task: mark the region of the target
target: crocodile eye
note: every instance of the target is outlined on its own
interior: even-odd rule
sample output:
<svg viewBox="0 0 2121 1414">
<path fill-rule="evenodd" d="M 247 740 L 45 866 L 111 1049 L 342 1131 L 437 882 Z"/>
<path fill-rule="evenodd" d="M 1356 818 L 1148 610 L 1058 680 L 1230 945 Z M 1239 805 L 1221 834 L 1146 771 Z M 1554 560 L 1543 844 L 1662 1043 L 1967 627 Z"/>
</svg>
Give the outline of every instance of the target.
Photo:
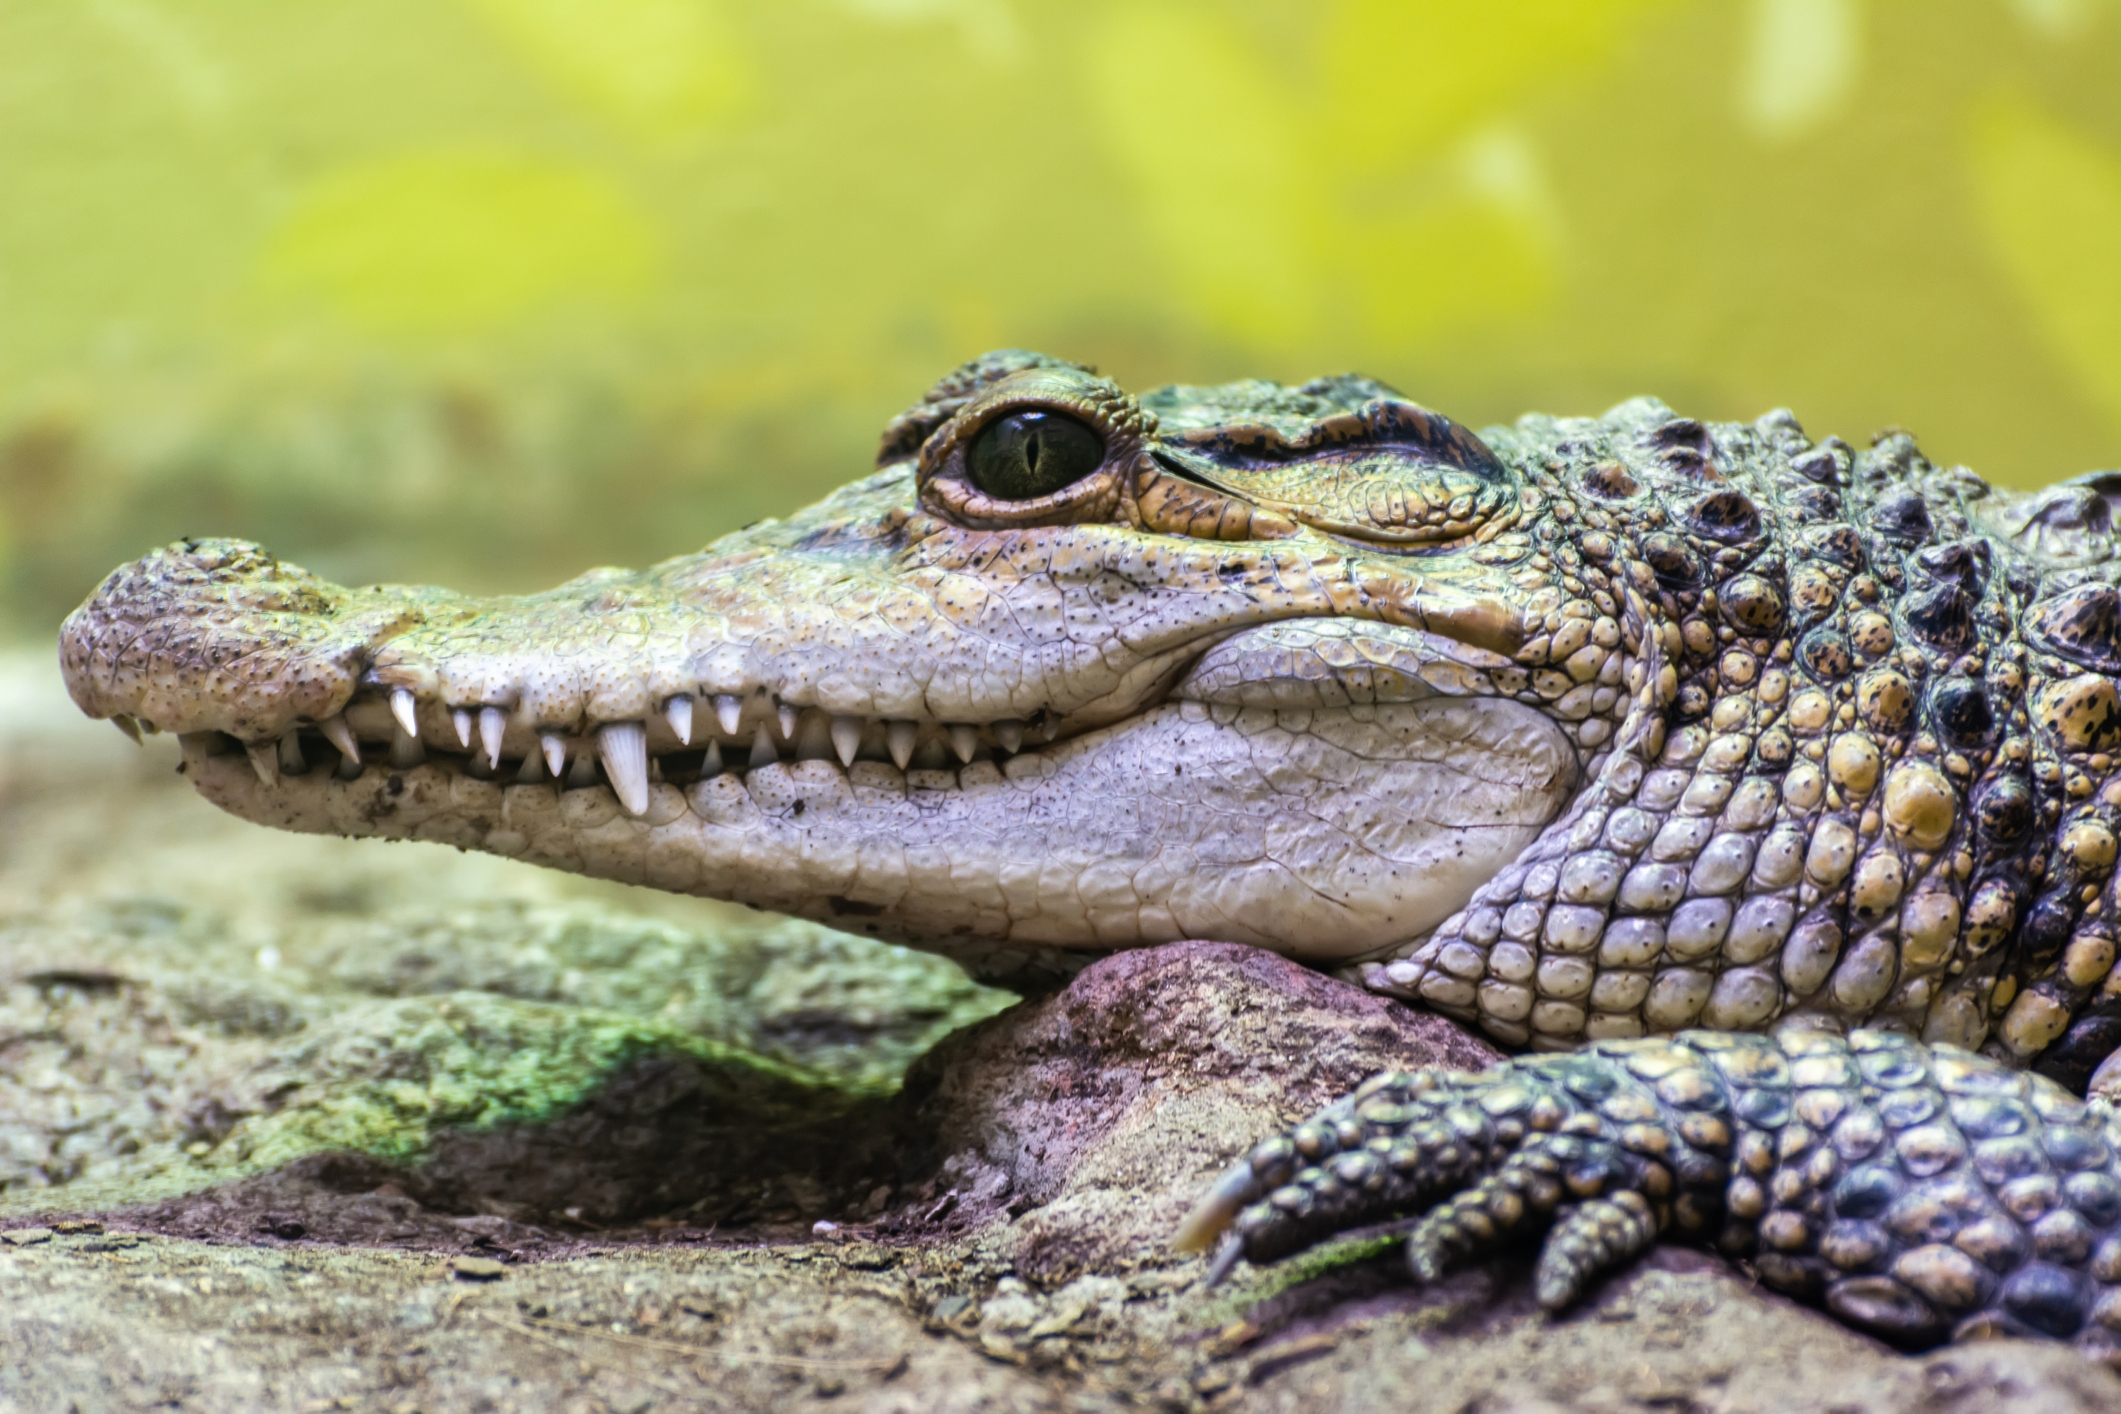
<svg viewBox="0 0 2121 1414">
<path fill-rule="evenodd" d="M 981 431 L 969 449 L 966 472 L 975 488 L 996 499 L 1023 501 L 1051 495 L 1087 476 L 1102 464 L 1105 450 L 1102 439 L 1086 425 L 1061 413 L 1028 409 L 1000 417 Z"/>
</svg>

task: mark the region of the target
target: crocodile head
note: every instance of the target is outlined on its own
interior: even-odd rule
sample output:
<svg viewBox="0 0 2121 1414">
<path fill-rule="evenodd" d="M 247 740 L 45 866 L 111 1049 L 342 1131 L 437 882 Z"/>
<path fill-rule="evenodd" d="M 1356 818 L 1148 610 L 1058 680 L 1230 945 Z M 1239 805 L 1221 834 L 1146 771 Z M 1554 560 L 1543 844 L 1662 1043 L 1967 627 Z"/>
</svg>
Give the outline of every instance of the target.
<svg viewBox="0 0 2121 1414">
<path fill-rule="evenodd" d="M 1621 580 L 1597 569 L 1578 597 L 1523 571 L 1547 512 L 1523 475 L 1465 429 L 1361 379 L 1161 390 L 1137 401 L 1082 367 L 1008 353 L 960 369 L 886 430 L 876 473 L 813 506 L 639 573 L 596 571 L 540 596 L 476 600 L 429 588 L 341 589 L 240 541 L 185 541 L 118 571 L 65 625 L 62 657 L 82 708 L 183 735 L 187 773 L 206 796 L 239 815 L 288 828 L 445 841 L 575 870 L 789 911 L 956 950 L 993 970 L 1063 952 L 1203 936 L 1256 943 L 1314 959 L 1342 959 L 1404 943 L 1450 915 L 1561 811 L 1622 710 L 1625 645 L 1641 633 Z M 1566 610 L 1582 657 L 1552 669 L 1546 617 Z"/>
<path fill-rule="evenodd" d="M 281 828 L 427 840 L 814 917 L 952 953 L 990 976 L 1066 969 L 1088 952 L 1193 936 L 1246 942 L 1353 969 L 1368 985 L 1477 1020 L 1503 1042 L 1552 1046 L 1703 1025 L 1876 1021 L 2030 1057 L 2112 999 L 2111 901 L 2121 628 L 2106 487 L 2095 479 L 2024 501 L 1931 466 L 1898 434 L 1863 452 L 1808 440 L 1787 413 L 1710 428 L 1643 399 L 1594 420 L 1530 417 L 1479 436 L 1360 377 L 1127 393 L 1076 364 L 1005 352 L 955 371 L 885 431 L 876 472 L 809 508 L 641 572 L 597 571 L 539 596 L 481 599 L 416 587 L 338 588 L 240 541 L 184 541 L 115 572 L 64 625 L 61 655 L 74 700 L 90 714 L 182 735 L 189 777 L 223 808 Z"/>
</svg>

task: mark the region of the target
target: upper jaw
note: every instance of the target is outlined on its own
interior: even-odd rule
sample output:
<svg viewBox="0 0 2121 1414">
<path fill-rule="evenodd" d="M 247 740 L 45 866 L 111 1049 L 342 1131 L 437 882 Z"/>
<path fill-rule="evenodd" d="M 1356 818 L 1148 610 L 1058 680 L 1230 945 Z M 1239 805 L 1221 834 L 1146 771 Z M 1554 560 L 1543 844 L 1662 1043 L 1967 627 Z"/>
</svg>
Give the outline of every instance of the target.
<svg viewBox="0 0 2121 1414">
<path fill-rule="evenodd" d="M 656 754 L 767 735 L 783 749 L 905 760 L 938 742 L 961 760 L 1105 727 L 1154 706 L 1217 644 L 1266 623 L 1342 616 L 1392 624 L 1432 639 L 1440 658 L 1492 657 L 1522 637 L 1515 608 L 1483 584 L 1470 591 L 1293 544 L 1204 545 L 1092 526 L 1028 533 L 936 532 L 887 553 L 862 542 L 837 554 L 800 549 L 804 517 L 784 528 L 635 575 L 605 570 L 527 599 L 475 600 L 427 588 L 340 589 L 241 541 L 188 541 L 117 571 L 63 626 L 60 652 L 71 694 L 86 713 L 178 733 L 223 732 L 251 748 L 263 774 L 274 749 L 295 762 L 292 734 L 308 729 L 345 748 L 387 751 L 399 737 L 492 763 L 552 756 L 559 739 L 579 758 L 611 728 L 619 750 Z"/>
</svg>

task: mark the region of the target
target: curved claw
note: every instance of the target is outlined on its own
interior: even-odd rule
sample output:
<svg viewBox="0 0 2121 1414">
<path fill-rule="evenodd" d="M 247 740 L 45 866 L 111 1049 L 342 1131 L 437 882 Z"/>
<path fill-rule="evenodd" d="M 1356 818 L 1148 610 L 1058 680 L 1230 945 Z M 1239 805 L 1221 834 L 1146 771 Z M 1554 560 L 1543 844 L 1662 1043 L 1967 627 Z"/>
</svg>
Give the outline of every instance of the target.
<svg viewBox="0 0 2121 1414">
<path fill-rule="evenodd" d="M 1262 1194 L 1250 1160 L 1246 1158 L 1226 1170 L 1206 1196 L 1188 1213 L 1173 1241 L 1174 1248 L 1181 1253 L 1203 1252 L 1228 1230 L 1243 1209 Z M 1216 1263 L 1223 1265 L 1220 1253 Z"/>
<path fill-rule="evenodd" d="M 1243 1256 L 1244 1247 L 1242 1239 L 1230 1233 L 1217 1252 L 1204 1279 L 1203 1288 L 1209 1290 L 1216 1288 L 1229 1276 Z"/>
</svg>

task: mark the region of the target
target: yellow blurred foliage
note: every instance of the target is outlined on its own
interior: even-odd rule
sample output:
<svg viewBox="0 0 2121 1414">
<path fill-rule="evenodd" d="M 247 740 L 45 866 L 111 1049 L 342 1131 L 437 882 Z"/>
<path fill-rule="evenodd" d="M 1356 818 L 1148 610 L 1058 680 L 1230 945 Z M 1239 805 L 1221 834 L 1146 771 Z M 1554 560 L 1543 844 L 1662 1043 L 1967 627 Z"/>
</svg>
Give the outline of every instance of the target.
<svg viewBox="0 0 2121 1414">
<path fill-rule="evenodd" d="M 561 91 L 640 138 L 664 141 L 693 137 L 736 109 L 747 95 L 748 77 L 728 27 L 712 0 L 467 0 L 474 10 L 537 70 L 550 78 Z"/>
<path fill-rule="evenodd" d="M 1528 410 L 1587 414 L 1645 392 L 1703 418 L 1746 418 L 1785 404 L 1817 435 L 1909 426 L 1932 456 L 2021 487 L 2121 462 L 2121 0 L 774 0 L 90 0 L 0 7 L 0 622 L 50 626 L 111 564 L 180 533 L 246 534 L 349 583 L 404 576 L 525 590 L 598 564 L 670 555 L 824 493 L 870 464 L 878 428 L 940 373 L 987 346 L 1031 346 L 1096 364 L 1129 386 L 1361 370 L 1477 427 Z"/>
<path fill-rule="evenodd" d="M 1498 0 L 1474 6 L 1443 0 L 1355 0 L 1320 10 L 1315 40 L 1277 53 L 1269 36 L 1250 37 L 1223 6 L 1146 1 L 1109 8 L 1089 41 L 1090 87 L 1106 144 L 1132 181 L 1144 219 L 1198 315 L 1219 331 L 1258 346 L 1314 341 L 1339 329 L 1411 340 L 1535 307 L 1552 289 L 1561 226 L 1536 150 L 1510 118 L 1514 103 L 1607 55 L 1631 24 L 1666 0 Z"/>
<path fill-rule="evenodd" d="M 1750 0 L 1746 57 L 1735 96 L 1738 117 L 1751 134 L 1768 142 L 1789 142 L 1816 130 L 1839 114 L 1852 97 L 1861 74 L 1863 7 L 1861 0 Z"/>
<path fill-rule="evenodd" d="M 2033 313 L 2086 391 L 2101 403 L 2117 426 L 2121 426 L 2121 151 L 2101 147 L 2021 98 L 1998 96 L 1981 107 L 1969 128 L 1970 168 L 1980 219 L 2001 263 L 2023 293 Z"/>
<path fill-rule="evenodd" d="M 606 175 L 544 159 L 490 152 L 442 151 L 393 158 L 331 174 L 311 186 L 271 237 L 261 260 L 261 281 L 268 291 L 312 297 L 356 327 L 397 335 L 449 334 L 478 329 L 567 299 L 622 299 L 640 294 L 651 282 L 659 243 L 650 219 Z"/>
</svg>

